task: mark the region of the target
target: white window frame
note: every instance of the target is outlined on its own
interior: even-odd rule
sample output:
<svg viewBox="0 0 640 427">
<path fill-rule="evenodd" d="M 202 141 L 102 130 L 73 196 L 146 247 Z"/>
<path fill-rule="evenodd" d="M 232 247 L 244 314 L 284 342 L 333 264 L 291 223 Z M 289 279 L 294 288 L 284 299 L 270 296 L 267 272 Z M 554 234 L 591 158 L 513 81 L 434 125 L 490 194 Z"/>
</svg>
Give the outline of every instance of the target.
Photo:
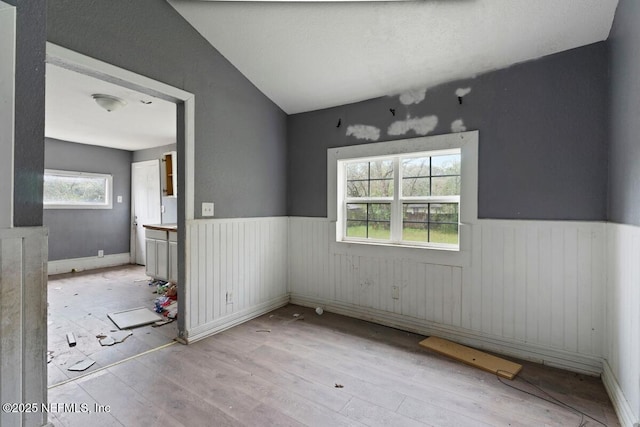
<svg viewBox="0 0 640 427">
<path fill-rule="evenodd" d="M 466 253 L 465 259 L 469 259 L 471 244 L 471 225 L 477 221 L 478 143 L 479 135 L 477 130 L 457 133 L 351 146 L 327 149 L 327 181 L 328 185 L 327 198 L 327 217 L 334 228 L 331 241 L 336 245 L 335 250 L 339 251 L 343 248 L 353 249 L 357 247 L 368 253 L 367 247 L 390 247 L 414 256 L 419 253 L 437 258 L 448 257 L 445 253 L 458 254 Z M 376 158 L 394 156 L 411 156 L 416 153 L 444 151 L 460 148 L 461 158 L 461 184 L 459 200 L 459 243 L 456 248 L 441 247 L 434 245 L 423 245 L 405 242 L 397 243 L 382 241 L 344 239 L 346 227 L 346 211 L 338 206 L 344 206 L 344 194 L 345 170 L 339 166 L 346 160 Z M 467 262 L 459 261 L 458 264 Z"/>
<path fill-rule="evenodd" d="M 105 189 L 106 199 L 104 203 L 50 203 L 44 202 L 43 205 L 44 209 L 112 209 L 113 205 L 113 176 L 109 174 L 95 173 L 63 170 L 49 169 L 45 169 L 44 174 L 49 175 L 68 177 L 92 177 L 104 179 L 106 187 Z"/>
</svg>

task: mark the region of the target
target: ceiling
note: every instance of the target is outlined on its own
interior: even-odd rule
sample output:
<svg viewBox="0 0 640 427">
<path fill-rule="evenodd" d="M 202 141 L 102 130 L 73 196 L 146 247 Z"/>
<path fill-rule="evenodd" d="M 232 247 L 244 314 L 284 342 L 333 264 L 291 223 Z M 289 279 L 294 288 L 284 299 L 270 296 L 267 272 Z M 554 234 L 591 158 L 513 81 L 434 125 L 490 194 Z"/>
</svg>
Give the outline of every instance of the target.
<svg viewBox="0 0 640 427">
<path fill-rule="evenodd" d="M 133 151 L 176 143 L 176 108 L 175 104 L 88 76 L 64 69 L 47 63 L 46 74 L 45 137 L 80 143 L 121 149 Z M 97 105 L 91 95 L 104 94 L 116 96 L 126 101 L 126 105 L 119 110 L 108 112 Z"/>
<path fill-rule="evenodd" d="M 612 26 L 617 0 L 433 0 L 401 2 L 327 2 L 313 3 L 168 0 L 173 7 L 254 84 L 288 114 L 310 111 L 431 86 L 456 79 L 472 77 L 484 72 L 606 39 Z"/>
</svg>

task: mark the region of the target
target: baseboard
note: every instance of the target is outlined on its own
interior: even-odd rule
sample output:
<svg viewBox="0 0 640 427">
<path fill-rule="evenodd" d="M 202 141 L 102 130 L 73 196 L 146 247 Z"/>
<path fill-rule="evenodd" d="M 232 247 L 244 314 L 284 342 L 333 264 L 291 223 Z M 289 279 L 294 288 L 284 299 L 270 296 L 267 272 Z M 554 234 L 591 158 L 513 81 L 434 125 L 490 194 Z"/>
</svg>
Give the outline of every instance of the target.
<svg viewBox="0 0 640 427">
<path fill-rule="evenodd" d="M 598 376 L 602 373 L 602 358 L 595 356 L 589 356 L 523 343 L 516 343 L 491 336 L 487 336 L 465 329 L 452 327 L 382 311 L 334 301 L 325 301 L 293 294 L 290 303 L 313 308 L 321 305 L 326 311 L 364 320 L 407 331 L 427 336 L 433 335 L 452 340 L 462 344 L 489 351 L 575 372 Z"/>
<path fill-rule="evenodd" d="M 130 264 L 130 253 L 121 253 L 119 254 L 114 254 L 106 255 L 103 257 L 89 257 L 70 259 L 51 261 L 48 262 L 48 275 L 67 273 L 74 271 L 78 272 L 81 271 Z"/>
<path fill-rule="evenodd" d="M 632 427 L 640 424 L 640 419 L 636 418 L 628 401 L 625 397 L 623 392 L 607 360 L 603 360 L 603 368 L 602 381 L 614 407 L 616 414 L 620 422 L 623 427 Z"/>
<path fill-rule="evenodd" d="M 287 294 L 268 301 L 237 312 L 189 330 L 179 341 L 189 344 L 238 325 L 276 309 L 289 304 L 289 295 Z"/>
</svg>

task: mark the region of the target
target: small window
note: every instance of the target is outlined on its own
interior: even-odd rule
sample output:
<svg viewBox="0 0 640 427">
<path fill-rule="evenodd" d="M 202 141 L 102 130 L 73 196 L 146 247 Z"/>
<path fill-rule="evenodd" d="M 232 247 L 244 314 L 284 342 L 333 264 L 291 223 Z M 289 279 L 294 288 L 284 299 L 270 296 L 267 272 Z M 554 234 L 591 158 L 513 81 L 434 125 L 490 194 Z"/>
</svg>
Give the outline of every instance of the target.
<svg viewBox="0 0 640 427">
<path fill-rule="evenodd" d="M 45 170 L 44 177 L 44 208 L 49 209 L 112 209 L 112 176 L 107 174 L 103 174 L 83 172 L 55 170 Z"/>
<path fill-rule="evenodd" d="M 338 203 L 342 208 L 343 241 L 383 243 L 455 249 L 459 249 L 459 213 L 461 178 L 461 149 L 450 149 L 371 158 L 353 158 L 339 162 L 343 198 Z"/>
</svg>

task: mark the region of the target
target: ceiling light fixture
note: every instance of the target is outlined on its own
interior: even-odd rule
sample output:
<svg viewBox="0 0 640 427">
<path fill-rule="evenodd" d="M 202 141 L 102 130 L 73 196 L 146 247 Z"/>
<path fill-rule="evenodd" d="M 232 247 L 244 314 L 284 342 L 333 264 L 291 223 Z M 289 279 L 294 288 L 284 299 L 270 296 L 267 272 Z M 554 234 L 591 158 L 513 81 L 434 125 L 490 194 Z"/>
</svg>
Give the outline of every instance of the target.
<svg viewBox="0 0 640 427">
<path fill-rule="evenodd" d="M 102 94 L 93 94 L 92 97 L 99 106 L 109 112 L 111 112 L 121 108 L 125 106 L 126 102 L 122 99 L 114 96 Z"/>
</svg>

